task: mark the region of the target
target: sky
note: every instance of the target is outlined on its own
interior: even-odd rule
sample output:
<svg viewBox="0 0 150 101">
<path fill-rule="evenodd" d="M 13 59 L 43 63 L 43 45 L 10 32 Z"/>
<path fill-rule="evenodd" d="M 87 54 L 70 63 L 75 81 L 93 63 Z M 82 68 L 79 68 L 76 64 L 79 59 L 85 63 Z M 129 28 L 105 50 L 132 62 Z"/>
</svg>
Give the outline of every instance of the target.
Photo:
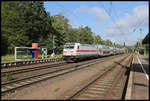
<svg viewBox="0 0 150 101">
<path fill-rule="evenodd" d="M 68 20 L 69 18 L 69 24 L 71 24 L 73 28 L 77 28 L 80 26 L 86 26 L 90 27 L 92 31 L 95 35 L 99 35 L 101 36 L 103 40 L 111 40 L 113 43 L 122 44 L 122 46 L 125 41 L 125 44 L 130 46 L 133 45 L 139 40 L 145 37 L 149 31 L 149 2 L 147 1 L 124 1 L 126 2 L 120 1 L 102 1 L 54 1 L 48 1 L 44 2 L 44 7 L 46 11 L 50 13 L 50 16 L 52 16 L 60 13 L 64 15 Z"/>
</svg>

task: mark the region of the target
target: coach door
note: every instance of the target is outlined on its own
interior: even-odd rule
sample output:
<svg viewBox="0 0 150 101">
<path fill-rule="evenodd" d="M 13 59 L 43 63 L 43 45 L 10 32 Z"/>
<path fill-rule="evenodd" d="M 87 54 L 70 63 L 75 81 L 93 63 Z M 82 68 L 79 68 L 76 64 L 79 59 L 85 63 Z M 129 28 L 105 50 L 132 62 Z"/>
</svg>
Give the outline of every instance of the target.
<svg viewBox="0 0 150 101">
<path fill-rule="evenodd" d="M 100 56 L 103 55 L 102 49 L 100 47 L 99 49 L 99 54 Z"/>
<path fill-rule="evenodd" d="M 78 44 L 77 49 L 77 55 L 80 55 L 79 46 Z"/>
</svg>

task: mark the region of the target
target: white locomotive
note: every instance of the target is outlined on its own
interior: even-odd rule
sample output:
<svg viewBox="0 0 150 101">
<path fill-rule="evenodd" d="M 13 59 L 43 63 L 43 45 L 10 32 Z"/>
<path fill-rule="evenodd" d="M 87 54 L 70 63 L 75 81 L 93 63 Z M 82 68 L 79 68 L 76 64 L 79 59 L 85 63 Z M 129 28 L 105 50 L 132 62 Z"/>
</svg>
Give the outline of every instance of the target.
<svg viewBox="0 0 150 101">
<path fill-rule="evenodd" d="M 113 47 L 105 46 L 107 45 L 94 44 L 92 45 L 88 44 L 72 43 L 67 43 L 64 45 L 63 54 L 63 59 L 68 62 L 72 62 L 81 60 L 86 59 L 97 58 L 102 56 L 106 56 L 119 54 L 124 53 L 124 50 L 122 49 L 117 48 Z"/>
</svg>

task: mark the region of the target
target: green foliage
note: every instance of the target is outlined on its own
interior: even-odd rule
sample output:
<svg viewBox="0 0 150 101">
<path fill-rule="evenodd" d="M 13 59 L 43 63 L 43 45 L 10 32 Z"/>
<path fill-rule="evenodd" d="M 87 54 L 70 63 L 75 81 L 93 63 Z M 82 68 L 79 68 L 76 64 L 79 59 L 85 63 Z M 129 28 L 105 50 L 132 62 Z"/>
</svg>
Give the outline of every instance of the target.
<svg viewBox="0 0 150 101">
<path fill-rule="evenodd" d="M 6 2 L 2 2 L 2 8 L 1 12 L 2 10 L 1 15 L 2 13 L 1 20 L 2 18 L 1 22 L 2 36 L 2 54 L 8 53 L 6 52 L 11 49 L 12 49 L 12 48 L 16 43 L 18 34 L 16 34 L 17 30 L 18 29 L 19 29 L 16 23 L 17 23 L 18 20 L 16 19 L 20 16 L 19 15 L 17 11 L 17 9 L 18 11 L 17 6 L 19 2 L 8 2 L 4 1 Z"/>
<path fill-rule="evenodd" d="M 13 78 L 12 79 L 12 74 L 8 73 L 7 73 L 5 77 L 6 82 L 7 81 L 11 81 Z"/>
<path fill-rule="evenodd" d="M 102 44 L 102 37 L 101 39 L 100 35 L 96 35 L 95 37 L 94 35 L 95 43 L 98 44 Z"/>
<path fill-rule="evenodd" d="M 103 40 L 100 35 L 96 35 L 92 32 L 90 27 L 86 26 L 84 27 L 82 26 L 78 28 L 72 28 L 72 27 L 69 23 L 69 19 L 64 16 L 65 15 L 59 14 L 50 17 L 50 13 L 46 12 L 46 11 L 43 5 L 44 5 L 44 1 L 2 1 L 1 14 L 2 14 L 1 19 L 1 34 L 2 38 L 1 43 L 2 56 L 9 53 L 14 54 L 14 47 L 16 46 L 20 46 L 31 47 L 32 43 L 36 43 L 35 42 L 39 44 L 39 47 L 48 48 L 48 50 L 52 50 L 53 48 L 53 37 L 54 39 L 54 43 L 55 53 L 57 54 L 61 54 L 63 49 L 64 44 L 70 42 L 79 42 L 83 44 L 101 44 L 105 45 L 114 46 L 113 44 L 110 40 Z M 122 45 L 116 44 L 115 46 L 118 47 L 122 47 Z"/>
<path fill-rule="evenodd" d="M 64 24 L 63 20 L 65 19 L 62 15 L 58 14 L 59 15 L 52 16 L 52 26 L 54 29 L 54 33 L 56 33 L 52 35 L 54 35 L 55 43 L 56 51 L 57 49 L 56 53 L 61 53 L 63 49 L 63 45 L 67 42 L 67 38 L 66 29 L 64 28 Z"/>
<path fill-rule="evenodd" d="M 1 60 L 2 62 L 5 61 L 14 61 L 15 59 L 14 55 L 13 54 L 9 54 L 8 56 L 8 54 L 4 56 L 1 56 Z"/>
<path fill-rule="evenodd" d="M 112 46 L 112 42 L 110 40 L 106 40 L 105 43 L 105 45 Z"/>
<path fill-rule="evenodd" d="M 143 55 L 149 56 L 149 44 L 142 44 L 142 40 L 140 40 L 137 42 L 136 43 L 134 46 L 134 52 L 138 52 Z"/>
<path fill-rule="evenodd" d="M 46 38 L 51 31 L 50 29 L 51 27 L 51 21 L 50 21 L 48 13 L 47 14 L 43 6 L 43 1 L 17 1 L 11 2 L 13 1 L 8 1 L 6 2 L 2 2 L 2 23 L 1 21 L 2 27 L 2 41 L 4 44 L 1 46 L 3 47 L 2 50 L 3 54 L 8 53 L 14 53 L 14 47 L 17 46 L 31 46 L 31 44 L 35 42 L 39 42 L 40 38 Z M 4 43 L 5 41 L 6 43 Z"/>
</svg>

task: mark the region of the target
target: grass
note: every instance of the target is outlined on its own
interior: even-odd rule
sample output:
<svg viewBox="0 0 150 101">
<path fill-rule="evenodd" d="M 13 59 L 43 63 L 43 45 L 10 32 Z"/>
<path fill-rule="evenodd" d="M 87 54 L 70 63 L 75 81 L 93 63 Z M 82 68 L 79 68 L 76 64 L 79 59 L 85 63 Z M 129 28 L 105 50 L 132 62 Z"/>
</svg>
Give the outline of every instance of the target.
<svg viewBox="0 0 150 101">
<path fill-rule="evenodd" d="M 12 54 L 7 54 L 9 55 L 1 56 L 1 62 L 4 62 L 15 61 L 15 56 Z M 53 57 L 49 55 L 48 54 L 47 58 L 61 58 L 62 56 L 62 54 L 58 55 L 55 55 L 57 56 Z M 42 55 L 40 53 L 38 56 L 38 59 L 42 59 Z M 30 54 L 29 58 L 32 59 L 32 56 Z M 25 57 L 21 56 L 21 57 L 25 59 Z"/>
<path fill-rule="evenodd" d="M 14 55 L 10 54 L 10 55 L 1 56 L 1 60 L 2 62 L 7 61 L 14 61 L 15 59 Z"/>
<path fill-rule="evenodd" d="M 146 56 L 149 56 L 149 52 L 144 52 L 145 57 Z"/>
<path fill-rule="evenodd" d="M 7 73 L 4 79 L 4 81 L 7 81 L 5 82 L 10 81 L 14 78 L 12 78 L 12 74 L 8 73 L 8 75 Z"/>
<path fill-rule="evenodd" d="M 49 54 L 48 57 L 49 58 L 61 58 L 62 56 L 62 54 L 58 54 L 60 55 L 55 55 L 55 57 L 50 56 Z"/>
</svg>

